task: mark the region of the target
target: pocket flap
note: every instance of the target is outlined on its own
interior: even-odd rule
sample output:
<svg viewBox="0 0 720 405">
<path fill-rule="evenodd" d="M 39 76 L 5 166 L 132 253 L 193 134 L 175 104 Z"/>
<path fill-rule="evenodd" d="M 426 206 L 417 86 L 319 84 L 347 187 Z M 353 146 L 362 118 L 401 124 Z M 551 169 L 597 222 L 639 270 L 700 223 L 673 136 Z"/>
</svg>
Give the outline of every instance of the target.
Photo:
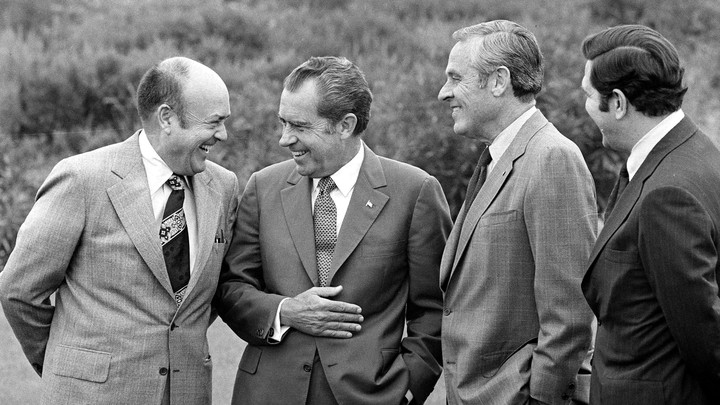
<svg viewBox="0 0 720 405">
<path fill-rule="evenodd" d="M 59 376 L 70 377 L 88 381 L 101 383 L 107 380 L 109 373 L 111 355 L 110 353 L 75 347 L 63 345 L 58 345 L 55 351 L 55 357 L 53 373 Z"/>
<path fill-rule="evenodd" d="M 241 358 L 239 366 L 240 369 L 250 374 L 254 374 L 256 372 L 259 361 L 262 353 L 262 349 L 252 346 L 248 345 L 245 349 Z"/>
</svg>

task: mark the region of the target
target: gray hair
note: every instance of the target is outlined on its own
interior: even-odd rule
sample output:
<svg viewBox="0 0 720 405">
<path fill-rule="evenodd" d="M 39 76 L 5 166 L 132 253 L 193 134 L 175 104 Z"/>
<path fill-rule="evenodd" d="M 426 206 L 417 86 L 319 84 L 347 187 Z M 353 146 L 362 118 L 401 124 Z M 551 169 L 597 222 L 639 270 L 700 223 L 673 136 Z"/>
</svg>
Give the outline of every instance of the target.
<svg viewBox="0 0 720 405">
<path fill-rule="evenodd" d="M 514 96 L 524 102 L 531 102 L 542 88 L 543 72 L 543 58 L 536 39 L 532 33 L 524 27 L 514 22 L 505 20 L 495 20 L 462 28 L 454 32 L 452 36 L 456 41 L 460 42 L 473 38 L 483 38 L 478 43 L 477 49 L 471 63 L 478 71 L 482 80 L 486 80 L 489 75 L 500 66 L 504 66 L 509 70 Z"/>
</svg>

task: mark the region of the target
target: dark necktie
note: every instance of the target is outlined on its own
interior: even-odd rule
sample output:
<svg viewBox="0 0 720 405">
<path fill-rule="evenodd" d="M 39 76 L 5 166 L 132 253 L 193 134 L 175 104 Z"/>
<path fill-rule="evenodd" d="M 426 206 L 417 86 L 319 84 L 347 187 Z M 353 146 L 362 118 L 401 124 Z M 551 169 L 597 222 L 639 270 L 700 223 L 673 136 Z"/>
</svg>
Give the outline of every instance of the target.
<svg viewBox="0 0 720 405">
<path fill-rule="evenodd" d="M 619 199 L 629 182 L 629 175 L 627 169 L 627 165 L 628 164 L 624 163 L 618 174 L 618 178 L 614 187 L 610 194 L 604 216 L 605 220 L 607 220 L 617 201 Z"/>
<path fill-rule="evenodd" d="M 474 172 L 469 181 L 465 198 L 464 209 L 466 214 L 471 205 L 485 181 L 487 174 L 487 168 L 492 159 L 489 149 L 489 147 L 486 147 L 481 154 Z"/>
<path fill-rule="evenodd" d="M 180 306 L 190 277 L 189 240 L 185 216 L 183 208 L 184 198 L 184 186 L 180 177 L 174 174 L 166 182 L 172 190 L 166 204 L 160 229 L 160 238 L 164 257 L 170 281 L 174 292 L 177 305 Z"/>
<path fill-rule="evenodd" d="M 337 222 L 337 212 L 335 204 L 330 195 L 331 191 L 336 188 L 334 181 L 329 177 L 325 177 L 320 180 L 318 185 L 319 193 L 316 198 L 314 205 L 314 228 L 317 266 L 318 270 L 319 284 L 322 287 L 326 286 L 330 267 L 337 239 L 337 234 L 336 230 Z"/>
</svg>

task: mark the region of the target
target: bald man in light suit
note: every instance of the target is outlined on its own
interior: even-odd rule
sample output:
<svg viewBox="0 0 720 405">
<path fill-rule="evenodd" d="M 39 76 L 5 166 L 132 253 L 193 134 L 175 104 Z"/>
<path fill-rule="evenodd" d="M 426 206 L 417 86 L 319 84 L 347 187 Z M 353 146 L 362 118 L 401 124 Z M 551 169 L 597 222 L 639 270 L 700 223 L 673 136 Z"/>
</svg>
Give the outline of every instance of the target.
<svg viewBox="0 0 720 405">
<path fill-rule="evenodd" d="M 223 121 L 230 115 L 228 90 L 219 76 L 208 67 L 186 58 L 170 58 L 147 71 L 138 88 L 138 109 L 144 127 L 125 141 L 66 159 L 54 168 L 38 192 L 36 202 L 19 232 L 16 246 L 0 276 L 0 295 L 4 312 L 30 363 L 42 378 L 43 404 L 210 404 L 212 364 L 205 335 L 211 319 L 211 301 L 236 212 L 238 188 L 236 175 L 205 159 L 213 145 L 227 137 Z M 165 256 L 161 229 L 183 236 L 183 248 Z M 173 194 L 181 197 L 178 210 L 164 220 L 164 208 Z M 165 184 L 171 176 L 177 180 L 176 187 Z M 174 258 L 184 257 L 183 264 L 176 266 Z M 49 299 L 55 293 L 55 306 Z"/>
</svg>

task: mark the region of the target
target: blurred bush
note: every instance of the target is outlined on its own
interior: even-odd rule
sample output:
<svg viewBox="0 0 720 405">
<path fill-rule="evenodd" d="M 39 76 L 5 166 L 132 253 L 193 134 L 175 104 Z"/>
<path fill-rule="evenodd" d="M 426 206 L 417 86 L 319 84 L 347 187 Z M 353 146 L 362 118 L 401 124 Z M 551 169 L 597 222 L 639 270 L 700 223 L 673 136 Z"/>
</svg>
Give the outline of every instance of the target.
<svg viewBox="0 0 720 405">
<path fill-rule="evenodd" d="M 672 39 L 687 64 L 687 82 L 690 88 L 684 108 L 709 135 L 719 139 L 720 77 L 720 4 L 713 0 L 606 0 L 571 2 L 556 0 L 537 0 L 530 6 L 523 0 L 459 0 L 447 3 L 436 0 L 227 0 L 116 0 L 110 3 L 99 0 L 0 0 L 0 239 L 0 268 L 12 248 L 17 230 L 32 205 L 35 192 L 54 164 L 62 158 L 127 138 L 140 126 L 134 106 L 134 91 L 143 72 L 161 59 L 180 54 L 205 62 L 219 73 L 230 88 L 232 115 L 228 122 L 229 140 L 214 150 L 212 159 L 236 172 L 243 187 L 252 172 L 289 157 L 278 145 L 277 108 L 283 80 L 290 70 L 311 56 L 344 55 L 358 64 L 365 72 L 375 95 L 370 125 L 363 139 L 380 154 L 415 164 L 439 178 L 454 214 L 458 211 L 478 155 L 478 144 L 453 134 L 449 109 L 435 98 L 444 81 L 444 70 L 452 43 L 451 33 L 459 27 L 497 18 L 513 19 L 531 29 L 539 40 L 546 62 L 545 84 L 537 105 L 560 130 L 580 147 L 594 177 L 602 210 L 622 157 L 601 147 L 599 132 L 584 111 L 584 97 L 579 87 L 585 64 L 579 49 L 583 37 L 610 25 L 635 22 L 650 25 Z"/>
</svg>

